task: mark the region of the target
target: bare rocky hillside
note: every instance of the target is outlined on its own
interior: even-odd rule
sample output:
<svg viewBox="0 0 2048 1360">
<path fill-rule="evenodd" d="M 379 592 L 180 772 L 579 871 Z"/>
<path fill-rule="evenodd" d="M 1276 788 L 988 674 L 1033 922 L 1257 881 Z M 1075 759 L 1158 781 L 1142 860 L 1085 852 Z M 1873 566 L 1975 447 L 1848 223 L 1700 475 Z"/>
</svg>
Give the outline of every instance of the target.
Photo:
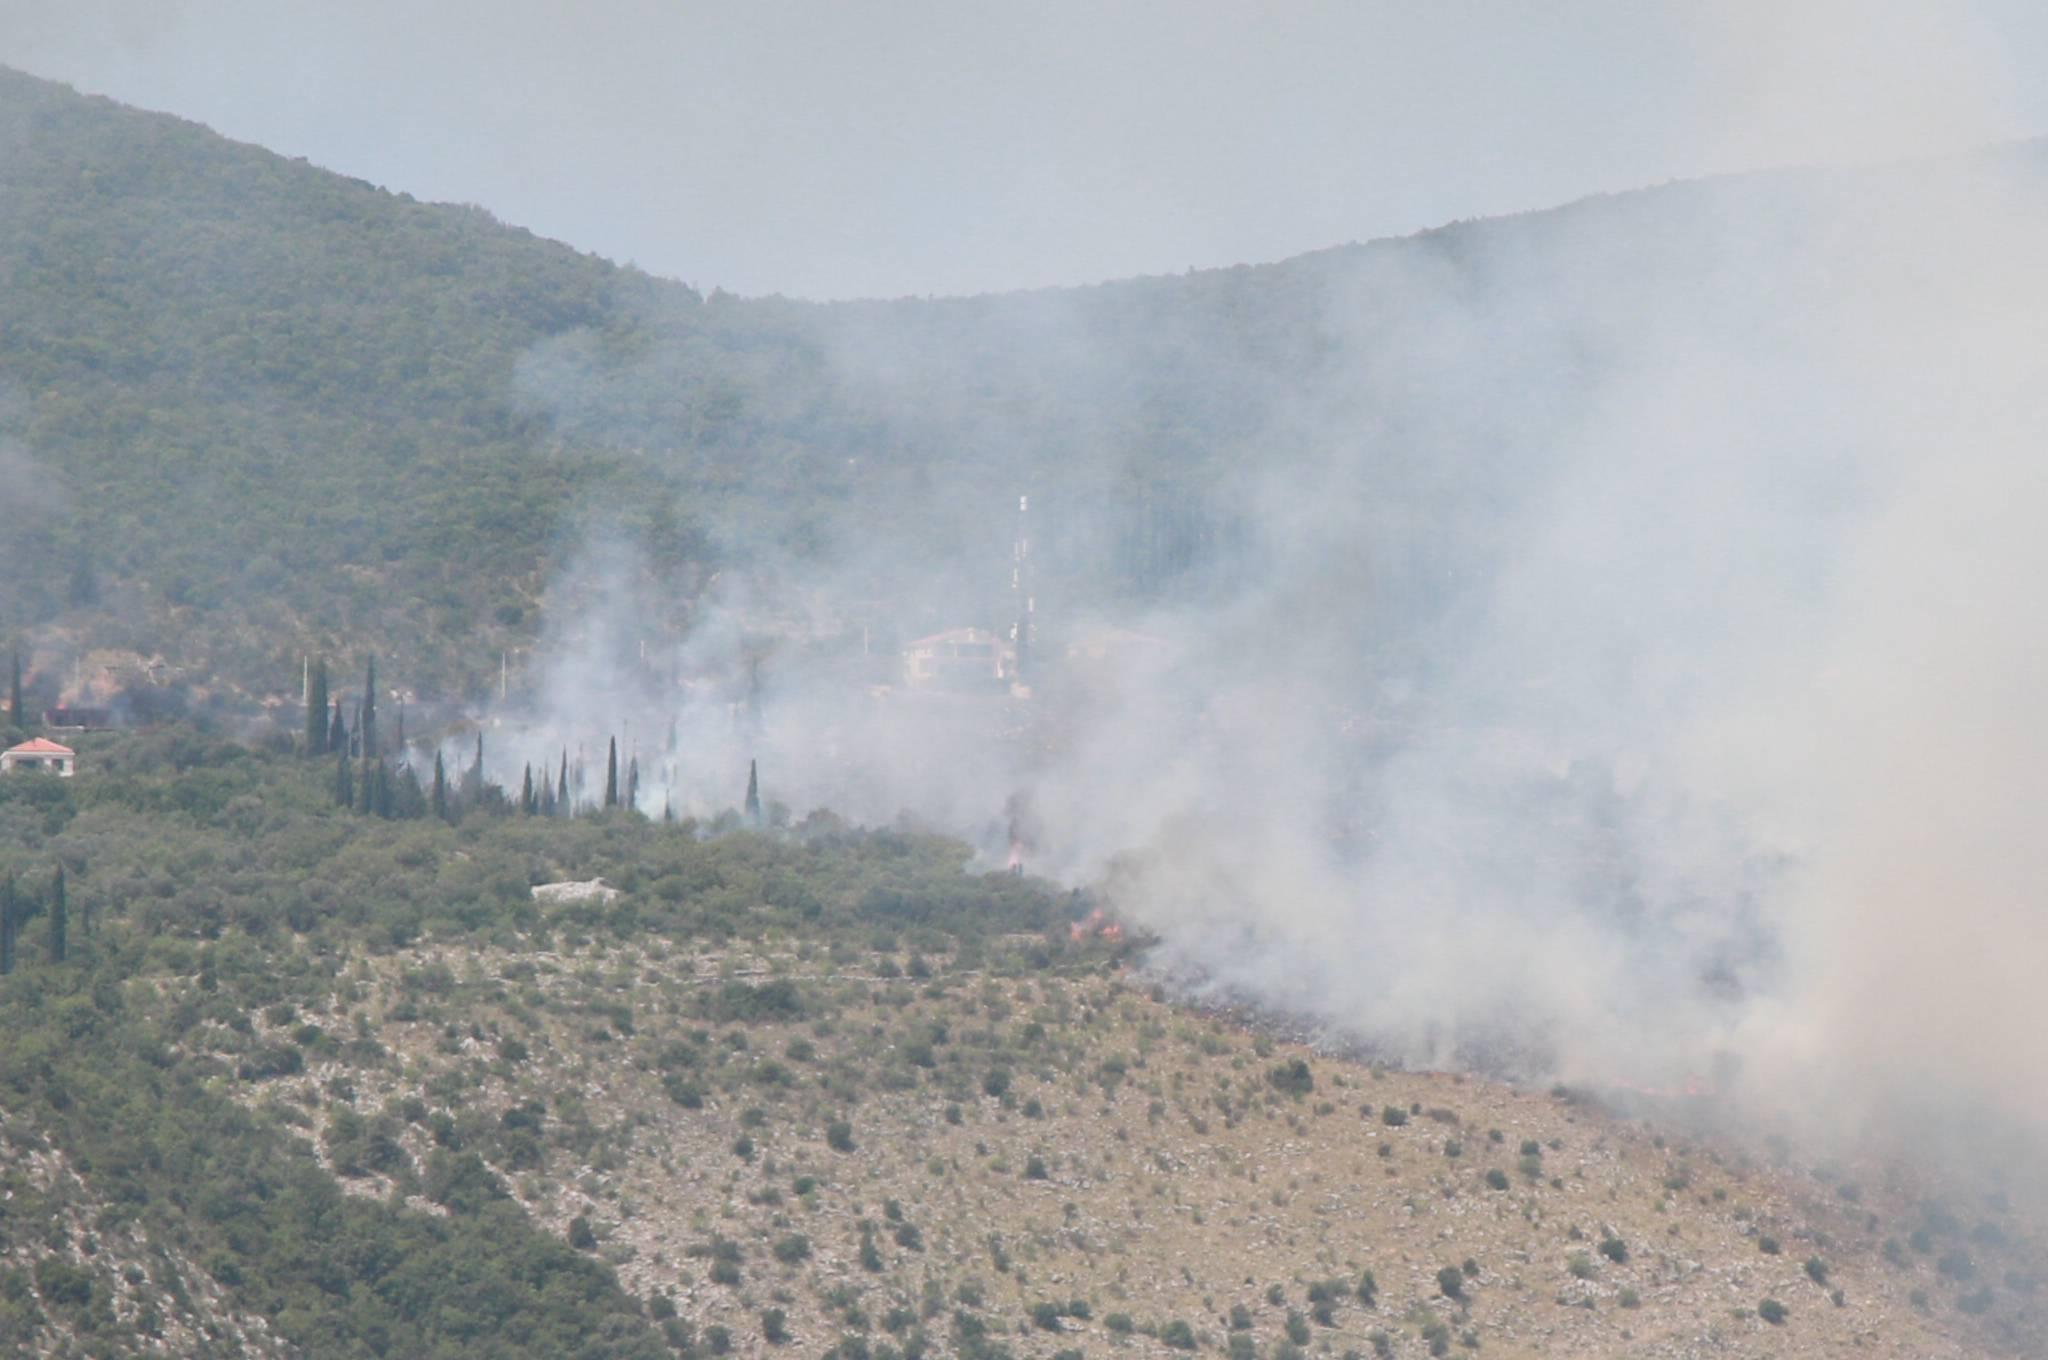
<svg viewBox="0 0 2048 1360">
<path fill-rule="evenodd" d="M 1052 961 L 1028 938 L 976 961 L 850 950 L 574 947 L 477 955 L 415 951 L 355 965 L 333 1007 L 355 1037 L 296 1074 L 240 1081 L 241 1097 L 296 1124 L 357 1193 L 446 1203 L 452 1178 L 516 1196 L 544 1223 L 612 1263 L 678 1343 L 704 1351 L 876 1357 L 961 1354 L 1671 1356 L 1968 1356 L 2025 1354 L 2042 1315 L 2033 1293 L 2040 1241 L 1999 1203 L 1933 1203 L 1880 1168 L 1868 1182 L 1685 1138 L 1566 1093 L 1522 1091 L 1453 1076 L 1379 1070 L 1271 1040 L 1158 999 L 1104 952 Z M 306 1025 L 307 1015 L 257 1016 L 260 1029 Z"/>
</svg>

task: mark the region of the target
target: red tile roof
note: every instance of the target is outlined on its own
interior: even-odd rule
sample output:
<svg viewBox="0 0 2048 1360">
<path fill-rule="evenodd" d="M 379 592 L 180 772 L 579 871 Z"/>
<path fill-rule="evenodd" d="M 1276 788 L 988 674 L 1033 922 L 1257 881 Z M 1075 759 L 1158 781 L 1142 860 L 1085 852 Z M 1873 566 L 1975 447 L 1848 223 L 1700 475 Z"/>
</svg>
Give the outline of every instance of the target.
<svg viewBox="0 0 2048 1360">
<path fill-rule="evenodd" d="M 41 737 L 37 737 L 8 749 L 7 754 L 57 755 L 72 756 L 76 754 L 72 749 Z"/>
</svg>

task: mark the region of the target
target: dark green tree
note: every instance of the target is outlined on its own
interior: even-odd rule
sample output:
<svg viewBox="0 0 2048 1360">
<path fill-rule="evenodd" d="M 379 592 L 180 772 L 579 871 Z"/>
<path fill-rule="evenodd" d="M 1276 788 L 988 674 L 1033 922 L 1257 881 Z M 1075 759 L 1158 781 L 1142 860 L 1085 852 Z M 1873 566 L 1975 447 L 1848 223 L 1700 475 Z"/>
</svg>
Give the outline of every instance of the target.
<svg viewBox="0 0 2048 1360">
<path fill-rule="evenodd" d="M 68 927 L 65 872 L 61 862 L 56 869 L 52 890 L 48 942 L 51 961 L 60 963 L 66 960 L 68 953 L 67 929 Z"/>
<path fill-rule="evenodd" d="M 619 777 L 616 736 L 609 741 L 607 769 L 603 807 L 608 810 L 615 808 L 619 805 Z"/>
<path fill-rule="evenodd" d="M 749 778 L 745 797 L 744 810 L 746 818 L 751 825 L 758 827 L 761 822 L 761 805 L 758 782 L 757 762 L 750 758 Z"/>
<path fill-rule="evenodd" d="M 359 726 L 362 754 L 367 758 L 374 758 L 378 755 L 376 717 L 376 669 L 373 655 L 367 663 L 366 679 Z"/>
<path fill-rule="evenodd" d="M 519 807 L 522 814 L 530 815 L 537 811 L 532 770 L 529 762 L 524 765 Z"/>
<path fill-rule="evenodd" d="M 329 702 L 327 665 L 323 656 L 312 661 L 306 687 L 305 742 L 307 756 L 324 755 L 328 749 L 329 725 L 328 706 Z"/>
<path fill-rule="evenodd" d="M 633 756 L 629 760 L 624 792 L 624 806 L 629 810 L 637 810 L 637 802 L 640 778 L 637 756 Z"/>
<path fill-rule="evenodd" d="M 562 815 L 573 815 L 574 808 L 569 795 L 567 751 L 565 746 L 561 754 L 558 785 L 556 793 L 557 811 Z"/>
<path fill-rule="evenodd" d="M 19 912 L 14 874 L 9 873 L 0 887 L 0 975 L 12 973 L 15 965 L 16 939 Z"/>
<path fill-rule="evenodd" d="M 334 797 L 337 804 L 344 809 L 352 808 L 355 802 L 353 773 L 351 761 L 344 747 L 336 753 L 336 770 L 334 788 Z"/>
<path fill-rule="evenodd" d="M 447 779 L 442 753 L 437 749 L 435 754 L 429 807 L 432 815 L 439 820 L 448 821 L 450 813 Z"/>
<path fill-rule="evenodd" d="M 390 817 L 402 820 L 418 820 L 427 814 L 426 797 L 416 773 L 409 762 L 401 762 L 394 769 L 390 777 Z"/>
<path fill-rule="evenodd" d="M 336 697 L 333 701 L 333 712 L 328 731 L 326 750 L 346 758 L 348 751 L 349 738 L 340 698 Z"/>
</svg>

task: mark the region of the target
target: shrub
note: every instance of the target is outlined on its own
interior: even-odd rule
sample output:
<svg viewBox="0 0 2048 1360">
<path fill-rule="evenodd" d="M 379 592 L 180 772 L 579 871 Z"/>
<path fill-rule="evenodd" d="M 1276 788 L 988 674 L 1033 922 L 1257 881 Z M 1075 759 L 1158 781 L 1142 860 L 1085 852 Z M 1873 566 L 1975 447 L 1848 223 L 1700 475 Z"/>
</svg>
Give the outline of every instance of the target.
<svg viewBox="0 0 2048 1360">
<path fill-rule="evenodd" d="M 1196 1350 L 1197 1340 L 1191 1327 L 1186 1321 L 1176 1320 L 1166 1324 L 1160 1329 L 1159 1340 L 1170 1348 L 1187 1351 Z"/>
<path fill-rule="evenodd" d="M 1640 1296 L 1634 1288 L 1624 1288 L 1619 1292 L 1618 1301 L 1621 1307 L 1625 1309 L 1633 1309 L 1640 1306 Z"/>
<path fill-rule="evenodd" d="M 1824 1261 L 1818 1256 L 1810 1256 L 1804 1264 L 1805 1273 L 1817 1284 L 1825 1286 L 1830 1271 Z"/>
<path fill-rule="evenodd" d="M 1299 1310 L 1289 1310 L 1284 1325 L 1285 1333 L 1288 1339 L 1298 1345 L 1305 1345 L 1310 1340 L 1311 1332 L 1308 1321 Z"/>
<path fill-rule="evenodd" d="M 35 1267 L 36 1282 L 45 1299 L 54 1304 L 82 1311 L 90 1304 L 93 1292 L 93 1282 L 91 1273 L 63 1258 L 43 1257 Z"/>
<path fill-rule="evenodd" d="M 1488 1186 L 1497 1191 L 1506 1191 L 1509 1187 L 1510 1181 L 1506 1174 L 1498 1168 L 1493 1168 L 1486 1173 L 1485 1180 Z"/>
<path fill-rule="evenodd" d="M 1382 1111 L 1382 1121 L 1389 1127 L 1399 1127 L 1404 1125 L 1408 1122 L 1409 1116 L 1408 1111 L 1400 1107 L 1392 1105 L 1386 1105 Z"/>
<path fill-rule="evenodd" d="M 1759 1236 L 1758 1243 L 1759 1250 L 1764 1254 L 1774 1256 L 1780 1254 L 1781 1248 L 1780 1244 L 1774 1237 L 1767 1235 Z"/>
<path fill-rule="evenodd" d="M 771 1250 L 776 1259 L 785 1264 L 794 1264 L 805 1260 L 811 1253 L 811 1246 L 807 1236 L 799 1233 L 786 1235 L 775 1242 Z"/>
<path fill-rule="evenodd" d="M 1766 1298 L 1759 1305 L 1757 1312 L 1764 1321 L 1774 1326 L 1782 1324 L 1787 1316 L 1788 1311 L 1782 1303 L 1774 1299 Z"/>
<path fill-rule="evenodd" d="M 829 1147 L 838 1152 L 849 1153 L 856 1150 L 851 1123 L 844 1120 L 836 1120 L 829 1123 L 826 1130 L 826 1140 Z"/>
<path fill-rule="evenodd" d="M 1445 1266 L 1438 1271 L 1436 1278 L 1441 1294 L 1455 1301 L 1461 1301 L 1465 1298 L 1463 1273 L 1457 1266 Z"/>
<path fill-rule="evenodd" d="M 1106 1315 L 1103 1322 L 1105 1329 L 1115 1335 L 1128 1336 L 1134 1332 L 1135 1325 L 1131 1317 L 1126 1313 L 1118 1312 Z"/>
<path fill-rule="evenodd" d="M 770 1344 L 781 1345 L 790 1340 L 785 1311 L 779 1308 L 770 1308 L 762 1312 L 760 1316 L 763 1337 Z"/>
<path fill-rule="evenodd" d="M 1230 1312 L 1228 1325 L 1231 1331 L 1249 1331 L 1253 1325 L 1253 1318 L 1249 1309 L 1244 1304 L 1238 1304 L 1233 1306 Z"/>
<path fill-rule="evenodd" d="M 1625 1264 L 1629 1258 L 1628 1248 L 1623 1240 L 1610 1234 L 1599 1243 L 1598 1250 L 1600 1254 L 1615 1264 Z"/>
<path fill-rule="evenodd" d="M 1373 1272 L 1368 1269 L 1362 1275 L 1355 1291 L 1360 1301 L 1368 1308 L 1376 1304 L 1377 1284 Z"/>
<path fill-rule="evenodd" d="M 1045 1180 L 1049 1178 L 1049 1173 L 1046 1163 L 1041 1156 L 1035 1154 L 1028 1157 L 1024 1173 L 1025 1178 L 1031 1180 Z"/>
<path fill-rule="evenodd" d="M 597 1243 L 594 1233 L 586 1217 L 579 1215 L 572 1219 L 569 1225 L 567 1234 L 569 1245 L 574 1249 L 581 1251 L 591 1251 L 596 1249 Z"/>
<path fill-rule="evenodd" d="M 1044 1331 L 1057 1332 L 1061 1330 L 1062 1309 L 1057 1302 L 1043 1301 L 1033 1305 L 1031 1312 L 1033 1325 Z"/>
<path fill-rule="evenodd" d="M 734 1288 L 740 1287 L 742 1280 L 741 1270 L 736 1262 L 728 1260 L 716 1260 L 709 1271 L 709 1278 L 713 1283 Z"/>
<path fill-rule="evenodd" d="M 1591 1279 L 1596 1271 L 1591 1256 L 1584 1252 L 1575 1252 L 1568 1258 L 1567 1269 L 1574 1278 L 1581 1280 Z"/>
<path fill-rule="evenodd" d="M 1303 1059 L 1297 1058 L 1271 1068 L 1267 1074 L 1267 1083 L 1276 1090 L 1295 1099 L 1301 1099 L 1314 1090 L 1314 1079 L 1309 1065 Z"/>
</svg>

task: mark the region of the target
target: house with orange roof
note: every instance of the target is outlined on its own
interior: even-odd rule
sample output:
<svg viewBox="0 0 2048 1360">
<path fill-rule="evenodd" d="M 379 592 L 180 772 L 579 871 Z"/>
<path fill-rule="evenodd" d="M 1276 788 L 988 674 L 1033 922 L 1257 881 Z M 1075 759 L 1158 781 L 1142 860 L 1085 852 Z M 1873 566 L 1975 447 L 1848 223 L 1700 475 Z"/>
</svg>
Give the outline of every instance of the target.
<svg viewBox="0 0 2048 1360">
<path fill-rule="evenodd" d="M 40 736 L 0 752 L 0 774 L 24 771 L 70 777 L 76 773 L 76 753 L 70 748 Z"/>
</svg>

